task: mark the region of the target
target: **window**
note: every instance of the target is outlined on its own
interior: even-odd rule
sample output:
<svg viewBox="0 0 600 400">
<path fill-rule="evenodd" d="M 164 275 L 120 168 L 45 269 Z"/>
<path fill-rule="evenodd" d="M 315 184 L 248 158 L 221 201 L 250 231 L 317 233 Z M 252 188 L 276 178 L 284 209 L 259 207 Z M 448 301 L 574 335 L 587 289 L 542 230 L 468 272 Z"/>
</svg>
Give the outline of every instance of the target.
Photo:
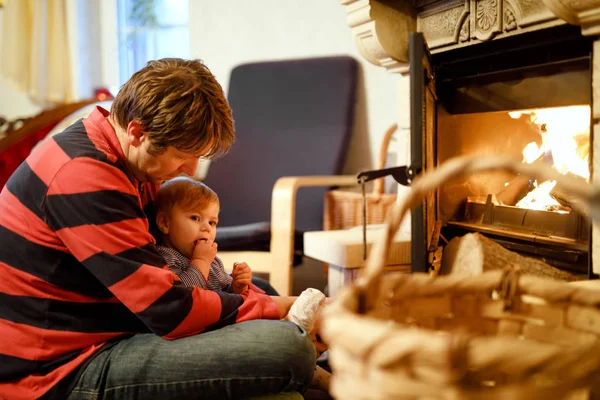
<svg viewBox="0 0 600 400">
<path fill-rule="evenodd" d="M 189 58 L 190 49 L 188 24 L 189 20 L 188 0 L 117 0 L 118 29 L 119 85 L 123 84 L 133 73 L 143 67 L 149 60 L 167 57 Z"/>
</svg>

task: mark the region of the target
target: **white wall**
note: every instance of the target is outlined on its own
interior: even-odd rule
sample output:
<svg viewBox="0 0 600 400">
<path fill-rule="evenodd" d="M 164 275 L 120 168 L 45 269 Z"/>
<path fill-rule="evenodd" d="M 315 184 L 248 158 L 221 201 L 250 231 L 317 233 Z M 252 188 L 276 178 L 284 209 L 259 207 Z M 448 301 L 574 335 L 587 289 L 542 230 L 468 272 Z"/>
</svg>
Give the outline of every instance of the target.
<svg viewBox="0 0 600 400">
<path fill-rule="evenodd" d="M 364 78 L 359 82 L 357 128 L 353 135 L 345 169 L 347 173 L 353 174 L 374 166 L 383 133 L 392 123 L 397 121 L 397 84 L 399 77 L 388 73 L 383 68 L 372 65 L 362 58 L 354 44 L 351 29 L 347 26 L 345 8 L 336 0 L 263 0 L 257 1 L 223 0 L 216 1 L 190 0 L 190 13 L 191 57 L 203 59 L 227 92 L 230 70 L 242 63 L 256 61 L 335 55 L 350 55 L 359 60 Z"/>
<path fill-rule="evenodd" d="M 359 53 L 353 41 L 352 33 L 346 22 L 346 11 L 338 0 L 267 0 L 253 1 L 231 0 L 208 1 L 204 0 L 190 0 L 190 15 L 191 57 L 204 60 L 227 91 L 229 75 L 234 67 L 244 62 L 332 55 L 350 55 L 356 58 L 361 64 L 357 109 L 356 128 L 351 141 L 345 172 L 351 174 L 376 166 L 377 153 L 383 133 L 391 124 L 399 119 L 398 109 L 404 108 L 404 98 L 398 98 L 398 85 L 401 78 L 367 62 Z M 39 111 L 40 107 L 32 103 L 27 96 L 0 78 L 0 114 L 10 118 L 33 115 Z M 113 20 L 111 31 L 116 28 L 115 6 L 106 7 L 113 2 L 103 0 L 99 5 L 103 27 Z M 112 43 L 115 32 L 111 33 L 111 40 L 107 40 L 107 29 L 103 29 L 99 46 L 104 54 L 108 52 L 107 45 Z M 106 73 L 110 70 L 105 63 L 101 72 L 104 85 L 114 85 L 115 77 Z M 112 49 L 111 56 L 105 59 L 115 64 L 114 54 L 116 50 Z M 0 7 L 0 44 L 2 27 L 2 11 Z M 400 115 L 401 126 L 405 125 Z M 95 77 L 100 73 L 93 70 Z"/>
</svg>

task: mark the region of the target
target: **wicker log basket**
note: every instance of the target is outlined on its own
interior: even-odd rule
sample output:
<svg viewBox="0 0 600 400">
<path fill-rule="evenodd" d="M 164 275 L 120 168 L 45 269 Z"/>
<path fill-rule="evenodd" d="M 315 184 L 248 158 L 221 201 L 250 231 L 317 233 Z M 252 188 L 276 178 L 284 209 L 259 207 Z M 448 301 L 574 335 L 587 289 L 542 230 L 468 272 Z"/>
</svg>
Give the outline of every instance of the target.
<svg viewBox="0 0 600 400">
<path fill-rule="evenodd" d="M 517 266 L 507 265 L 505 271 L 493 271 L 469 278 L 454 275 L 434 277 L 422 274 L 383 276 L 385 255 L 402 219 L 412 206 L 419 204 L 427 193 L 454 178 L 476 172 L 500 169 L 509 170 L 543 180 L 557 180 L 566 192 L 578 199 L 577 208 L 594 216 L 598 215 L 598 192 L 593 186 L 569 180 L 550 168 L 535 166 L 504 158 L 455 158 L 413 181 L 411 194 L 390 212 L 386 237 L 375 246 L 360 278 L 341 292 L 325 310 L 322 333 L 329 347 L 333 375 L 331 393 L 337 399 L 542 399 L 587 398 L 590 387 L 596 395 L 600 382 L 600 291 L 571 285 L 565 282 L 520 274 Z"/>
</svg>

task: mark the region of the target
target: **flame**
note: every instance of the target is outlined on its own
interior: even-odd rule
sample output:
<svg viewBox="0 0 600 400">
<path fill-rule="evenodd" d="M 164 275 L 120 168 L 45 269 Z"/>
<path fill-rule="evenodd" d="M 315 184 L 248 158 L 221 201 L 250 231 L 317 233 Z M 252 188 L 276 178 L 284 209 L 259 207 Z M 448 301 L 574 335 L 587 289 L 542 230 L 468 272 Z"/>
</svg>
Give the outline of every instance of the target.
<svg viewBox="0 0 600 400">
<path fill-rule="evenodd" d="M 523 162 L 527 163 L 531 163 L 535 161 L 539 158 L 544 154 L 544 152 L 541 146 L 539 148 L 536 142 L 530 142 L 524 149 L 522 153 L 524 158 L 523 157 Z"/>
<path fill-rule="evenodd" d="M 551 190 L 556 186 L 556 181 L 546 181 L 539 185 L 535 184 L 536 188 L 528 193 L 527 195 L 516 204 L 517 207 L 535 210 L 550 210 L 561 211 L 561 204 L 550 195 Z"/>
<path fill-rule="evenodd" d="M 590 177 L 589 164 L 590 138 L 590 126 L 591 110 L 589 106 L 572 106 L 564 107 L 529 110 L 522 110 L 508 113 L 511 118 L 520 118 L 524 115 L 528 115 L 531 121 L 538 125 L 541 138 L 541 146 L 534 142 L 529 143 L 523 150 L 523 162 L 532 163 L 543 157 L 553 161 L 553 167 L 563 174 L 571 174 L 579 176 L 588 181 Z M 562 206 L 549 194 L 556 184 L 556 181 L 548 181 L 541 184 L 535 183 L 536 189 L 530 192 L 527 196 L 517 203 L 517 207 L 539 210 L 554 210 Z"/>
</svg>

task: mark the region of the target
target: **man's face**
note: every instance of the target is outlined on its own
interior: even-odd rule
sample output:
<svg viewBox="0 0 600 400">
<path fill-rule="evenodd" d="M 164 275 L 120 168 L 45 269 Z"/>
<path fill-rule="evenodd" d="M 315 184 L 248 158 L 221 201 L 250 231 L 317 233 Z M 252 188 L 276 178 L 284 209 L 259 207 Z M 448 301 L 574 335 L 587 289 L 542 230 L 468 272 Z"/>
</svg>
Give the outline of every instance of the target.
<svg viewBox="0 0 600 400">
<path fill-rule="evenodd" d="M 201 153 L 191 153 L 178 150 L 173 147 L 169 147 L 162 153 L 158 155 L 153 155 L 153 150 L 149 140 L 144 140 L 138 148 L 138 154 L 136 166 L 137 171 L 136 175 L 139 180 L 159 184 L 167 180 L 177 177 L 183 173 L 193 177 L 197 168 Z"/>
<path fill-rule="evenodd" d="M 154 147 L 139 121 L 135 120 L 129 122 L 125 131 L 120 138 L 129 166 L 137 180 L 141 182 L 150 182 L 158 184 L 183 174 L 194 177 L 200 157 L 207 153 L 208 149 L 201 149 L 201 151 L 193 152 L 182 151 L 170 146 L 159 155 Z M 114 126 L 119 126 L 114 121 L 110 124 Z"/>
<path fill-rule="evenodd" d="M 176 205 L 172 209 L 167 217 L 168 229 L 168 240 L 172 246 L 185 256 L 191 259 L 196 242 L 202 240 L 214 242 L 216 235 L 216 227 L 218 223 L 218 217 L 220 209 L 218 202 L 212 201 L 205 208 L 188 211 L 183 209 Z"/>
</svg>

